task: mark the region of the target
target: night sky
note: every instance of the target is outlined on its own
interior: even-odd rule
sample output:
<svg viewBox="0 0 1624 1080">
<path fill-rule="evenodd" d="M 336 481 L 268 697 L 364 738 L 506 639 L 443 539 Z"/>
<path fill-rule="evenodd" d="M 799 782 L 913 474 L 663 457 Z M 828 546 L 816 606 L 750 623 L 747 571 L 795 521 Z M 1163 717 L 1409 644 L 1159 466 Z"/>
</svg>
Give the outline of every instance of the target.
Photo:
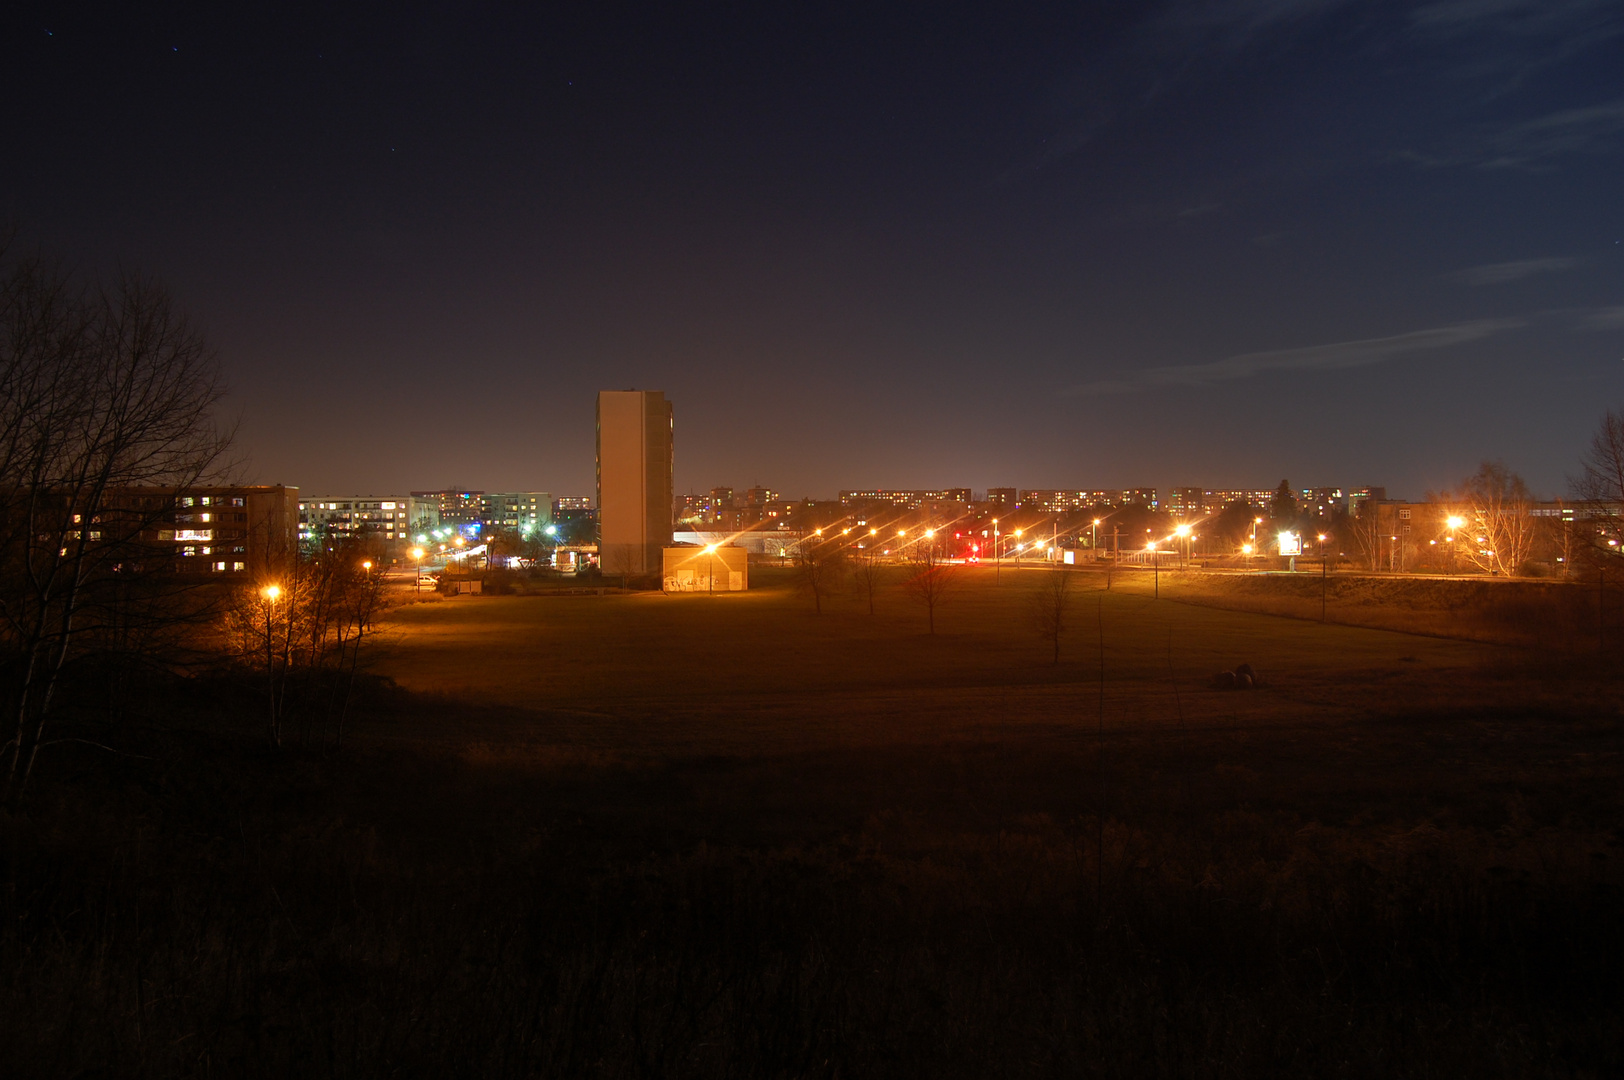
<svg viewBox="0 0 1624 1080">
<path fill-rule="evenodd" d="M 596 390 L 662 389 L 675 404 L 677 490 L 765 484 L 797 498 L 850 487 L 1380 484 L 1408 498 L 1457 482 L 1485 458 L 1502 458 L 1544 496 L 1561 495 L 1602 410 L 1624 407 L 1624 5 L 1615 0 L 1252 1 L 1032 5 L 610 4 L 328 6 L 307 12 L 266 4 L 14 7 L 0 20 L 0 213 L 22 240 L 89 272 L 136 266 L 164 280 L 222 350 L 249 480 L 295 484 L 312 496 L 462 485 L 591 494 Z"/>
</svg>

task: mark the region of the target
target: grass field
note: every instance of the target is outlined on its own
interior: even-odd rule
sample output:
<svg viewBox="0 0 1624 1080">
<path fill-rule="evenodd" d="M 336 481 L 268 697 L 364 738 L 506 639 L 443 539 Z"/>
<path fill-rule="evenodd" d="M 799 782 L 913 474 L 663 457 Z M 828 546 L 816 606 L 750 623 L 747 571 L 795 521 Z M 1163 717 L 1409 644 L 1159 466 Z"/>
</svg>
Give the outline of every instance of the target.
<svg viewBox="0 0 1624 1080">
<path fill-rule="evenodd" d="M 852 594 L 813 602 L 771 569 L 748 594 L 465 597 L 405 605 L 392 613 L 376 669 L 394 681 L 366 698 L 354 740 L 336 755 L 271 755 L 252 748 L 253 683 L 177 689 L 166 704 L 191 724 L 153 736 L 143 759 L 83 755 L 39 788 L 43 830 L 10 829 L 2 1008 L 18 1034 L 0 1048 L 7 1074 L 300 1075 L 687 1076 L 1607 1076 L 1624 1069 L 1624 794 L 1618 682 L 1594 658 L 1229 610 L 1215 584 L 1194 604 L 1152 598 L 1149 577 L 1079 575 L 1058 665 L 1027 614 L 1046 571 L 966 571 L 927 634 L 925 613 L 893 581 L 873 614 Z M 1256 690 L 1208 690 L 1209 675 L 1245 661 L 1259 672 Z"/>
<path fill-rule="evenodd" d="M 396 631 L 378 668 L 405 687 L 466 702 L 503 705 L 589 720 L 572 735 L 627 749 L 648 746 L 759 752 L 812 745 L 1062 733 L 1097 727 L 1102 658 L 1106 683 L 1105 722 L 1112 729 L 1170 725 L 1177 719 L 1173 690 L 1184 690 L 1183 710 L 1191 724 L 1247 725 L 1302 721 L 1306 711 L 1327 720 L 1375 710 L 1491 700 L 1500 692 L 1477 677 L 1495 661 L 1495 650 L 1460 642 L 1285 620 L 1150 599 L 1148 578 L 1119 576 L 1109 592 L 1101 576 L 1077 574 L 1058 666 L 1028 618 L 1029 597 L 1049 576 L 1045 571 L 1004 572 L 995 587 L 991 569 L 967 570 L 941 609 L 937 634 L 927 634 L 924 611 L 896 587 L 881 596 L 875 616 L 854 598 L 838 598 L 821 616 L 783 580 L 742 594 L 468 597 L 399 608 L 387 630 Z M 1259 671 L 1261 688 L 1252 694 L 1212 694 L 1203 690 L 1212 673 L 1246 661 Z"/>
</svg>

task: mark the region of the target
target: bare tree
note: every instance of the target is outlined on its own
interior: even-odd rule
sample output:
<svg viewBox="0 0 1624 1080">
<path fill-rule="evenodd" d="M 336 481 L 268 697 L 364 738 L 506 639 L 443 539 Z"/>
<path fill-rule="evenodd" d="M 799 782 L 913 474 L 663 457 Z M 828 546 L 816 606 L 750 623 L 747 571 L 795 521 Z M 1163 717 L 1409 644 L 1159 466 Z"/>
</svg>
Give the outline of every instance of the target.
<svg viewBox="0 0 1624 1080">
<path fill-rule="evenodd" d="M 1347 524 L 1351 545 L 1372 572 L 1379 570 L 1384 537 L 1388 535 L 1384 525 L 1380 506 L 1365 499 L 1358 508 L 1356 514 L 1349 518 Z"/>
<path fill-rule="evenodd" d="M 1582 472 L 1571 483 L 1575 494 L 1583 501 L 1585 513 L 1591 524 L 1590 533 L 1597 553 L 1610 556 L 1624 555 L 1624 496 L 1624 412 L 1607 411 L 1604 415 L 1581 462 Z"/>
<path fill-rule="evenodd" d="M 628 587 L 632 577 L 638 566 L 640 549 L 638 545 L 626 543 L 619 544 L 600 545 L 600 562 L 603 572 L 617 576 L 620 580 L 621 587 Z"/>
<path fill-rule="evenodd" d="M 1047 579 L 1027 596 L 1028 616 L 1033 629 L 1053 646 L 1053 663 L 1058 664 L 1060 657 L 1060 643 L 1067 626 L 1067 620 L 1071 603 L 1071 573 L 1064 571 L 1056 571 L 1047 575 Z"/>
<path fill-rule="evenodd" d="M 1448 497 L 1465 511 L 1467 535 L 1459 546 L 1461 557 L 1485 572 L 1510 576 L 1518 573 L 1532 554 L 1536 536 L 1536 520 L 1532 514 L 1532 498 L 1522 478 L 1508 470 L 1503 462 L 1483 462 L 1476 473 L 1463 482 L 1459 491 Z"/>
<path fill-rule="evenodd" d="M 930 632 L 934 635 L 934 619 L 937 609 L 956 583 L 957 567 L 939 554 L 933 542 L 928 540 L 916 543 L 910 550 L 908 557 L 913 572 L 904 584 L 907 593 L 925 608 Z"/>
<path fill-rule="evenodd" d="M 875 614 L 875 597 L 886 575 L 886 568 L 872 549 L 864 549 L 857 554 L 853 563 L 853 581 L 859 594 L 866 599 L 869 615 Z"/>
<path fill-rule="evenodd" d="M 0 756 L 6 797 L 20 799 L 45 738 L 65 672 L 117 623 L 116 612 L 162 562 L 142 547 L 142 535 L 160 518 L 162 500 L 133 497 L 131 488 L 181 488 L 211 478 L 221 467 L 231 437 L 216 427 L 213 411 L 223 395 L 217 356 L 159 286 L 130 274 L 108 288 L 84 288 L 35 257 L 6 266 L 0 281 L 0 646 L 5 714 Z"/>
<path fill-rule="evenodd" d="M 837 546 L 825 542 L 821 535 L 804 536 L 796 547 L 794 562 L 798 582 L 803 589 L 811 594 L 817 614 L 821 614 L 821 602 L 825 595 L 831 591 L 838 579 L 844 560 Z"/>
<path fill-rule="evenodd" d="M 267 741 L 280 747 L 289 736 L 287 727 L 296 721 L 299 742 L 339 743 L 342 739 L 365 646 L 376 635 L 376 618 L 384 606 L 384 575 L 369 564 L 362 546 L 354 542 L 320 549 L 288 566 L 277 582 L 240 590 L 225 612 L 223 628 L 239 660 L 248 668 L 264 673 L 267 696 Z"/>
</svg>

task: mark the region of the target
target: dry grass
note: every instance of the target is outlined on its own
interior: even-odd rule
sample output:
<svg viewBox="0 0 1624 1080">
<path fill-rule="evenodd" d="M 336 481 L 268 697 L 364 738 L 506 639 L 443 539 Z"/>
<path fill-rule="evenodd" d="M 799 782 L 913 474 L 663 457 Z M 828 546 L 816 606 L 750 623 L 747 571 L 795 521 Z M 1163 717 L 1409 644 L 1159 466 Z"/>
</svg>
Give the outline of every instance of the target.
<svg viewBox="0 0 1624 1080">
<path fill-rule="evenodd" d="M 86 753 L 44 782 L 29 818 L 8 821 L 0 1004 L 12 1033 L 0 1048 L 5 1075 L 103 1075 L 896 1076 L 1616 1075 L 1624 1063 L 1622 739 L 1616 683 L 1593 674 L 1535 679 L 1509 648 L 1149 600 L 1137 579 L 1102 596 L 1084 592 L 1058 667 L 1025 618 L 1022 577 L 971 575 L 926 635 L 924 613 L 888 591 L 874 619 L 852 598 L 818 615 L 785 583 L 740 596 L 470 597 L 401 609 L 385 670 L 413 692 L 379 690 L 367 703 L 360 744 L 332 758 L 261 755 L 234 732 L 254 703 L 252 686 L 170 688 L 164 705 L 193 726 L 145 735 L 148 762 Z M 1209 673 L 1247 660 L 1263 679 L 1251 693 L 1204 690 Z M 1096 612 L 1105 624 L 1104 724 L 1100 728 Z"/>
</svg>

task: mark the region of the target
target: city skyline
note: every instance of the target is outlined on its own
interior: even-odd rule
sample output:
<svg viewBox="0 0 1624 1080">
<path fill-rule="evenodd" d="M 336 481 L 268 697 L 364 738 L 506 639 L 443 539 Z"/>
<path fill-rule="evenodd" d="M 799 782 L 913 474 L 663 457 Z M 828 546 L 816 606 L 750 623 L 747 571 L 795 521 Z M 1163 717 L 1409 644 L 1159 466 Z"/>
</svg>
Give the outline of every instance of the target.
<svg viewBox="0 0 1624 1080">
<path fill-rule="evenodd" d="M 18 239 L 87 273 L 135 266 L 165 282 L 222 353 L 247 466 L 241 480 L 328 491 L 391 490 L 475 480 L 494 490 L 592 490 L 592 397 L 599 387 L 661 387 L 683 410 L 675 451 L 675 490 L 759 481 L 814 498 L 852 487 L 1147 485 L 1379 484 L 1412 497 L 1457 484 L 1485 459 L 1501 459 L 1543 496 L 1563 495 L 1596 420 L 1624 399 L 1624 226 L 1613 197 L 1624 97 L 1608 59 L 1624 16 L 1601 2 L 1168 3 L 938 14 L 927 23 L 895 5 L 848 12 L 422 11 L 410 18 L 36 9 L 10 18 L 0 49 L 4 130 L 16 164 L 0 181 L 0 215 Z"/>
</svg>

